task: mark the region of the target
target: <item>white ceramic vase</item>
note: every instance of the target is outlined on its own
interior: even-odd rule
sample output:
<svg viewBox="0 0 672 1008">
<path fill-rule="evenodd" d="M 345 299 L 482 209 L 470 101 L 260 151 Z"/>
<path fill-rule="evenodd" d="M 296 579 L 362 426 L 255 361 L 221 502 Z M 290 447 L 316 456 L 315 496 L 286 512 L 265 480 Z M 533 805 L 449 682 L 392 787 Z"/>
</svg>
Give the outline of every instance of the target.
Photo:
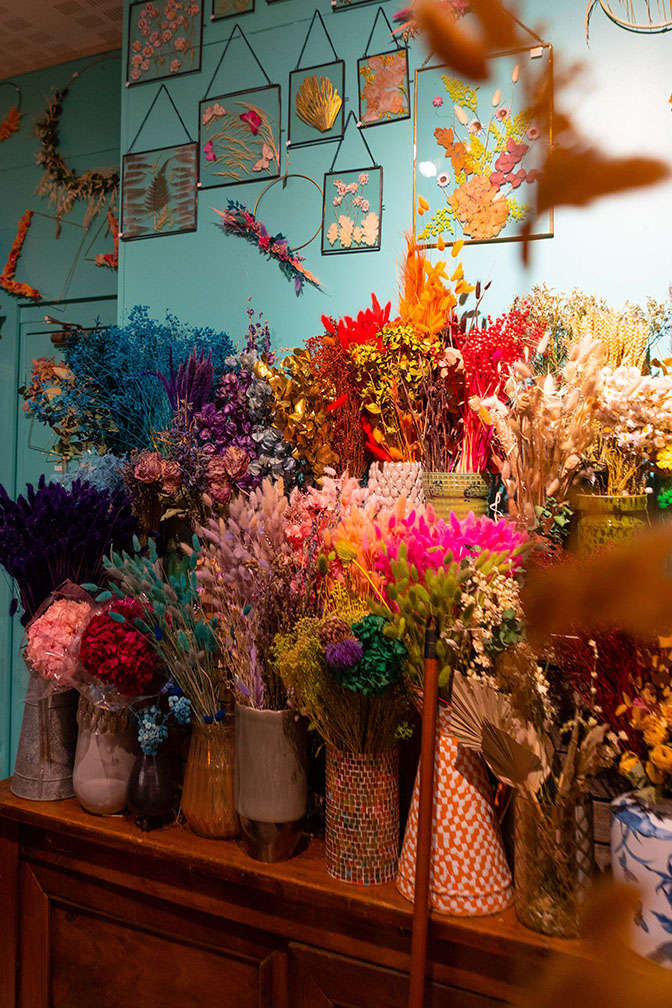
<svg viewBox="0 0 672 1008">
<path fill-rule="evenodd" d="M 423 483 L 423 474 L 421 464 L 416 462 L 384 462 L 382 463 L 372 463 L 369 472 L 368 487 L 385 499 L 390 506 L 394 505 L 399 498 L 403 496 L 411 508 L 419 508 L 425 506 L 425 495 Z"/>
<path fill-rule="evenodd" d="M 672 969 L 672 801 L 667 801 L 651 806 L 644 803 L 633 794 L 626 794 L 612 801 L 611 861 L 614 877 L 619 881 L 638 888 L 642 900 L 633 917 L 630 934 L 632 948 L 639 954 L 656 962 L 668 969 Z"/>
</svg>

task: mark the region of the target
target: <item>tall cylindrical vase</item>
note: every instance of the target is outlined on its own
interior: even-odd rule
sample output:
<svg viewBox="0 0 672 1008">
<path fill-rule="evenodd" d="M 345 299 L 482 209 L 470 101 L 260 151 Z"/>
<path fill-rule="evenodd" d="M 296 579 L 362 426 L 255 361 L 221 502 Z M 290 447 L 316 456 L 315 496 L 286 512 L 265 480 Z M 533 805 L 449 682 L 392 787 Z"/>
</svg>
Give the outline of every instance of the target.
<svg viewBox="0 0 672 1008">
<path fill-rule="evenodd" d="M 594 874 L 594 853 L 591 800 L 564 806 L 554 803 L 549 808 L 518 793 L 515 798 L 514 823 L 514 844 L 515 908 L 517 917 L 526 927 L 545 934 L 562 937 L 572 937 L 578 935 L 580 911 L 584 896 Z"/>
<path fill-rule="evenodd" d="M 458 745 L 450 734 L 450 710 L 443 704 L 439 711 L 436 737 L 430 879 L 430 905 L 435 911 L 462 916 L 478 916 L 498 912 L 512 903 L 513 887 L 492 802 L 492 791 L 485 764 L 479 754 Z M 398 870 L 397 887 L 405 898 L 414 901 L 417 846 L 419 793 L 419 774 L 418 770 Z"/>
<path fill-rule="evenodd" d="M 115 815 L 125 810 L 130 776 L 136 759 L 137 749 L 132 713 L 128 709 L 108 710 L 89 701 L 80 695 L 77 718 L 79 728 L 73 776 L 74 793 L 83 808 L 90 813 L 100 815 Z"/>
<path fill-rule="evenodd" d="M 579 555 L 590 555 L 606 545 L 623 542 L 629 539 L 648 524 L 648 499 L 646 494 L 629 495 L 604 495 L 576 494 L 575 501 L 577 516 L 576 547 Z"/>
<path fill-rule="evenodd" d="M 259 710 L 236 705 L 236 807 L 240 820 L 243 844 L 249 855 L 257 860 L 268 862 L 288 859 L 293 855 L 300 840 L 307 803 L 306 725 L 292 710 Z"/>
<path fill-rule="evenodd" d="M 395 877 L 399 844 L 399 781 L 398 750 L 396 746 L 378 754 L 359 753 L 355 754 L 343 753 L 332 746 L 328 746 L 326 756 L 326 826 L 325 839 L 327 872 L 336 879 L 358 885 L 371 885 L 387 883 Z"/>
<path fill-rule="evenodd" d="M 11 789 L 13 794 L 21 798 L 39 801 L 62 800 L 73 796 L 73 770 L 77 737 L 76 711 L 77 707 L 77 692 L 72 690 L 44 695 L 45 683 L 38 675 L 31 674 L 29 681 Z"/>
<path fill-rule="evenodd" d="M 181 808 L 191 829 L 198 835 L 214 839 L 230 839 L 238 834 L 238 823 L 234 799 L 235 753 L 233 717 L 228 715 L 224 721 L 210 724 L 198 723 L 193 724 L 182 793 Z"/>
<path fill-rule="evenodd" d="M 471 511 L 478 517 L 488 513 L 488 499 L 490 484 L 488 474 L 448 472 L 450 473 L 427 471 L 423 475 L 425 502 L 431 505 L 439 518 L 447 520 L 453 512 L 459 520 L 464 519 Z"/>
</svg>

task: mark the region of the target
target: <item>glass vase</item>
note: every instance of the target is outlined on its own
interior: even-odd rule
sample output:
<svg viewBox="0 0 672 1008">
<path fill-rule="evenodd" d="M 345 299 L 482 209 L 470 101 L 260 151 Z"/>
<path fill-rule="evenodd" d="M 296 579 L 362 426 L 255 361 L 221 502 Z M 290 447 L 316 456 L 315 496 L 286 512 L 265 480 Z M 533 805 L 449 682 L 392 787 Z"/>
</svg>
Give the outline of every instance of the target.
<svg viewBox="0 0 672 1008">
<path fill-rule="evenodd" d="M 514 822 L 514 852 L 515 908 L 518 919 L 530 929 L 552 936 L 575 937 L 579 930 L 579 916 L 584 897 L 594 872 L 592 813 L 590 802 L 568 803 L 564 806 L 546 806 L 534 803 L 518 792 L 515 799 Z"/>
<path fill-rule="evenodd" d="M 136 817 L 136 824 L 144 831 L 148 831 L 164 824 L 174 817 L 178 805 L 180 769 L 175 756 L 162 746 L 156 754 L 147 754 L 141 751 L 136 759 L 129 782 L 127 803 L 129 811 Z"/>
<path fill-rule="evenodd" d="M 576 494 L 575 504 L 578 517 L 576 545 L 579 554 L 585 556 L 594 554 L 598 550 L 607 545 L 626 541 L 648 524 L 648 498 L 646 494 L 630 495 L 604 495 Z"/>
<path fill-rule="evenodd" d="M 207 724 L 202 723 L 193 725 L 182 794 L 181 809 L 192 831 L 201 836 L 216 839 L 228 839 L 237 835 L 238 823 L 234 798 L 235 755 L 233 718 L 228 716 L 224 721 Z"/>
<path fill-rule="evenodd" d="M 126 806 L 129 779 L 136 759 L 136 740 L 132 713 L 128 709 L 112 710 L 99 706 L 80 696 L 77 713 L 78 733 L 73 779 L 74 792 L 81 806 L 90 813 L 100 815 L 113 815 L 122 812 Z"/>
<path fill-rule="evenodd" d="M 343 753 L 329 744 L 326 754 L 326 819 L 325 840 L 327 873 L 338 880 L 358 885 L 384 884 L 395 877 L 399 847 L 399 783 L 398 750 L 396 746 L 378 754 L 358 753 Z"/>
</svg>

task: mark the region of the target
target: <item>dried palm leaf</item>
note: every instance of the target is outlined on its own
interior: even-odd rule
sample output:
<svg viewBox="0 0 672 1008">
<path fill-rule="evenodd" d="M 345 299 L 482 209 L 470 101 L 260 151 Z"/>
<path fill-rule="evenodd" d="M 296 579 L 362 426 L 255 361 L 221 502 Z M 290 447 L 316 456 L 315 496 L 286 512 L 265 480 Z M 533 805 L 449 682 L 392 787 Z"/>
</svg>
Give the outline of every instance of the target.
<svg viewBox="0 0 672 1008">
<path fill-rule="evenodd" d="M 322 76 L 311 76 L 305 78 L 297 92 L 296 99 L 296 107 L 298 116 L 308 125 L 313 127 L 321 132 L 326 132 L 331 129 L 342 106 L 342 99 L 331 80 Z"/>
</svg>

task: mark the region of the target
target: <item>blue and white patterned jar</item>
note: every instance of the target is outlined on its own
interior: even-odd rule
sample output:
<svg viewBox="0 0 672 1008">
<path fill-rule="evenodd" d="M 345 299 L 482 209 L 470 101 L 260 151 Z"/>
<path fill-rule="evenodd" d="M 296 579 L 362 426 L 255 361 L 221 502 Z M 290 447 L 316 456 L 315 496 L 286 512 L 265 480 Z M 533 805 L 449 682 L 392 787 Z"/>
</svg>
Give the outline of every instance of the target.
<svg viewBox="0 0 672 1008">
<path fill-rule="evenodd" d="M 625 794 L 612 801 L 612 819 L 611 842 L 612 868 L 616 880 L 638 888 L 641 896 L 641 902 L 634 916 L 631 931 L 631 945 L 637 953 L 672 970 L 672 801 L 664 801 L 651 806 L 632 794 Z"/>
</svg>

